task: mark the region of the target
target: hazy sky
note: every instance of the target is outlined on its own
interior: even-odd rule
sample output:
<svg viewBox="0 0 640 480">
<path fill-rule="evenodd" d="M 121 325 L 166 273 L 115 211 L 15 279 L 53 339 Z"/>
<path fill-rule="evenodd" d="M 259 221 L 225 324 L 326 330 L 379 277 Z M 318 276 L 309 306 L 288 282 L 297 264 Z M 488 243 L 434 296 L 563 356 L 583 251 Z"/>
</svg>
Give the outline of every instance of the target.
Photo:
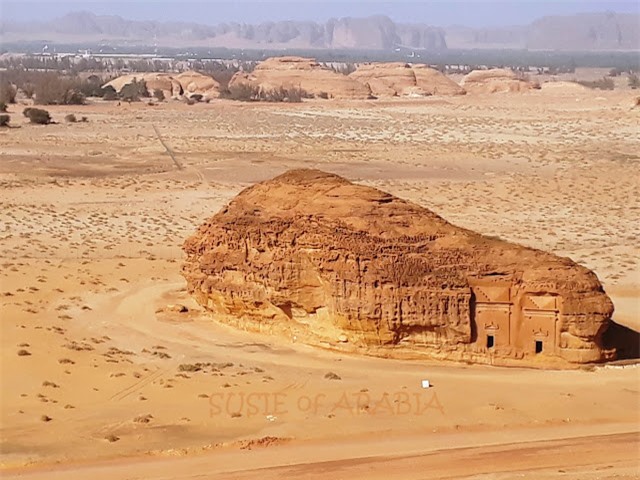
<svg viewBox="0 0 640 480">
<path fill-rule="evenodd" d="M 536 1 L 524 0 L 497 1 L 473 0 L 394 2 L 365 0 L 335 1 L 301 0 L 296 1 L 254 0 L 219 1 L 191 0 L 179 1 L 157 0 L 108 1 L 100 0 L 70 1 L 43 0 L 0 0 L 0 17 L 9 20 L 47 20 L 74 11 L 89 11 L 99 14 L 113 14 L 136 20 L 189 21 L 206 24 L 213 24 L 232 21 L 250 23 L 280 20 L 306 20 L 325 21 L 332 17 L 354 16 L 358 17 L 376 14 L 384 14 L 399 22 L 414 22 L 442 26 L 457 24 L 472 26 L 516 25 L 529 23 L 536 18 L 546 15 L 563 15 L 581 12 L 607 11 L 640 13 L 640 1 L 540 0 Z"/>
</svg>

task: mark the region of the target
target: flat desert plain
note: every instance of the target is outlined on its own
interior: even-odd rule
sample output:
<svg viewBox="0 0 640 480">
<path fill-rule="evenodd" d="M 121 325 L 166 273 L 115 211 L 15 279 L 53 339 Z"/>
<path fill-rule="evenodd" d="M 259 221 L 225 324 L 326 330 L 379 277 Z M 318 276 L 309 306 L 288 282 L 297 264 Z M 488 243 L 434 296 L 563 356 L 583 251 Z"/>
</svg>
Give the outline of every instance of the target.
<svg viewBox="0 0 640 480">
<path fill-rule="evenodd" d="M 14 128 L 0 130 L 1 369 L 2 478 L 51 479 L 341 478 L 428 479 L 640 479 L 640 379 L 636 364 L 591 366 L 572 370 L 539 370 L 349 356 L 303 345 L 293 339 L 264 337 L 218 324 L 188 297 L 180 272 L 183 240 L 245 187 L 293 168 L 311 167 L 333 172 L 423 205 L 457 225 L 572 258 L 596 272 L 616 305 L 614 320 L 638 332 L 640 283 L 638 274 L 640 113 L 630 92 L 554 91 L 386 101 L 306 101 L 300 104 L 265 104 L 218 101 L 190 106 L 174 101 L 159 105 L 102 103 L 49 108 L 57 125 L 32 126 L 20 115 L 24 105 L 9 106 Z M 89 118 L 86 123 L 63 123 L 68 112 Z M 431 389 L 421 389 L 422 379 L 431 381 Z"/>
</svg>

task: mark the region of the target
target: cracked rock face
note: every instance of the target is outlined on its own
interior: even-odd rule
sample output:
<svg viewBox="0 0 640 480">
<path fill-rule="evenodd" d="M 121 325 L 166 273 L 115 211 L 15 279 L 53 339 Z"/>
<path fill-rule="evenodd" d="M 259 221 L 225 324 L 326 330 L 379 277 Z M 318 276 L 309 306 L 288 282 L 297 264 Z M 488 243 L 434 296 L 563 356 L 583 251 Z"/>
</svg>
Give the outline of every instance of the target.
<svg viewBox="0 0 640 480">
<path fill-rule="evenodd" d="M 190 292 L 217 320 L 243 329 L 281 336 L 300 342 L 384 356 L 405 357 L 425 356 L 433 358 L 500 364 L 526 363 L 536 365 L 600 361 L 614 354 L 602 348 L 602 335 L 609 324 L 614 307 L 594 273 L 566 258 L 492 238 L 452 225 L 429 210 L 376 189 L 355 184 L 339 176 L 315 170 L 292 170 L 271 180 L 254 185 L 240 193 L 228 206 L 208 220 L 183 244 L 187 257 L 183 270 Z"/>
</svg>

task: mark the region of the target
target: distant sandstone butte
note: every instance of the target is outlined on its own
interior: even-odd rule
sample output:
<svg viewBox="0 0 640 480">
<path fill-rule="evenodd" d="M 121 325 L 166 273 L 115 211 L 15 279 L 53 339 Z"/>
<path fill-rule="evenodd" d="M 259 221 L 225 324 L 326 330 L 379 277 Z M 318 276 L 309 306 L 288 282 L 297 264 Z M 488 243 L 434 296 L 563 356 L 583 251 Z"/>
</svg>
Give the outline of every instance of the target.
<svg viewBox="0 0 640 480">
<path fill-rule="evenodd" d="M 349 77 L 369 86 L 373 95 L 378 96 L 416 96 L 439 95 L 457 95 L 464 94 L 465 90 L 452 80 L 440 72 L 425 65 L 415 65 L 398 62 L 391 63 L 373 63 L 360 65 Z"/>
<path fill-rule="evenodd" d="M 290 56 L 269 58 L 259 63 L 251 73 L 237 72 L 228 83 L 230 87 L 243 83 L 254 85 L 264 90 L 270 90 L 281 87 L 298 87 L 317 96 L 326 93 L 332 98 L 363 99 L 370 95 L 370 89 L 350 77 L 336 72 L 319 64 L 315 59 Z"/>
<path fill-rule="evenodd" d="M 611 357 L 614 352 L 603 349 L 602 337 L 609 324 L 614 307 L 595 274 L 567 258 L 487 237 L 453 225 L 429 210 L 376 189 L 354 184 L 339 176 L 316 170 L 294 170 L 243 190 L 230 204 L 203 224 L 183 245 L 187 256 L 183 271 L 190 293 L 220 321 L 248 330 L 286 336 L 296 341 L 383 356 L 417 356 L 495 364 L 522 363 L 537 365 L 595 362 Z"/>
</svg>

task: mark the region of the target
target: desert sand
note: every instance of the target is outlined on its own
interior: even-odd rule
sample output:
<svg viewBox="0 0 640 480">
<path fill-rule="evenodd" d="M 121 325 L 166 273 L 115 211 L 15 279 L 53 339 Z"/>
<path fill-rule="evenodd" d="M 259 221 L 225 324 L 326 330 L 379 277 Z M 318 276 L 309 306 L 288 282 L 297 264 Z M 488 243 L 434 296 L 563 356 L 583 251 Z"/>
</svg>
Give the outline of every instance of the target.
<svg viewBox="0 0 640 480">
<path fill-rule="evenodd" d="M 189 106 L 175 101 L 158 105 L 95 103 L 83 107 L 49 107 L 56 125 L 32 126 L 19 114 L 24 106 L 10 106 L 13 128 L 0 130 L 1 371 L 2 478 L 62 479 L 207 478 L 311 478 L 638 479 L 639 378 L 637 364 L 587 366 L 571 370 L 546 370 L 376 358 L 329 351 L 284 338 L 245 332 L 217 323 L 188 294 L 181 272 L 183 240 L 245 187 L 293 168 L 319 168 L 420 204 L 459 226 L 570 258 L 596 272 L 615 305 L 614 321 L 639 331 L 639 293 L 638 109 L 630 109 L 631 92 L 557 92 L 546 89 L 520 93 L 383 101 L 306 101 L 300 104 L 246 104 L 220 100 Z M 88 116 L 87 123 L 62 123 L 68 112 Z M 422 379 L 431 381 L 431 389 L 421 389 Z"/>
</svg>

